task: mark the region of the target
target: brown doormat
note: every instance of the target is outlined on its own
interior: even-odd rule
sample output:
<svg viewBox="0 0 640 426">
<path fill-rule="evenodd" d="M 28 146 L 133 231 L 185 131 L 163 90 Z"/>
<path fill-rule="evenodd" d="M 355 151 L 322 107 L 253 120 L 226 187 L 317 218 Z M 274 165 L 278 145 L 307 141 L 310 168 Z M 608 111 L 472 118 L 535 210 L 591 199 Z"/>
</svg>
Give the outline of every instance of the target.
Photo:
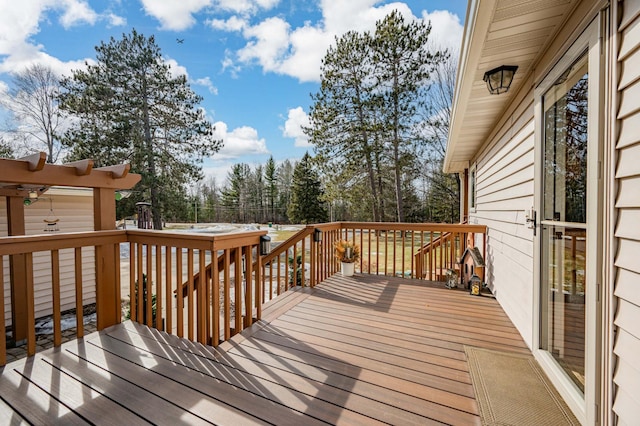
<svg viewBox="0 0 640 426">
<path fill-rule="evenodd" d="M 483 425 L 512 425 L 516 426 L 531 425 L 542 426 L 581 425 L 562 399 L 532 356 L 483 349 L 465 346 L 470 372 Z"/>
</svg>

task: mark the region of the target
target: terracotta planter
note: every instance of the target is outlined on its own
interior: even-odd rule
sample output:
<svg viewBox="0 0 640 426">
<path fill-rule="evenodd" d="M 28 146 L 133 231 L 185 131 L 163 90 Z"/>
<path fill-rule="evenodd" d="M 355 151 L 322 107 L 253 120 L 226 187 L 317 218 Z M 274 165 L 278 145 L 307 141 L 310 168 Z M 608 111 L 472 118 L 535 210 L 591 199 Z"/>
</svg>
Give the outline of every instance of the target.
<svg viewBox="0 0 640 426">
<path fill-rule="evenodd" d="M 353 276 L 354 274 L 355 267 L 355 263 L 353 263 L 341 262 L 341 270 L 342 276 L 348 277 L 349 276 Z"/>
</svg>

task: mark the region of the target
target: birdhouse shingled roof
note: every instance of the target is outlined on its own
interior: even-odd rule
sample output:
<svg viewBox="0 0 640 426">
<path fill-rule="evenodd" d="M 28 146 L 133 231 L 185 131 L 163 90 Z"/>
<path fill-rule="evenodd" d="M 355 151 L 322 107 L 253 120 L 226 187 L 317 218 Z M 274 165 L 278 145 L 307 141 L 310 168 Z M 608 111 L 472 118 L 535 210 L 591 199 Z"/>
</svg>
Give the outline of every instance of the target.
<svg viewBox="0 0 640 426">
<path fill-rule="evenodd" d="M 464 252 L 461 258 L 459 264 L 463 264 L 467 255 L 471 256 L 475 265 L 484 267 L 485 265 L 483 257 L 480 251 L 477 247 L 468 247 Z"/>
</svg>

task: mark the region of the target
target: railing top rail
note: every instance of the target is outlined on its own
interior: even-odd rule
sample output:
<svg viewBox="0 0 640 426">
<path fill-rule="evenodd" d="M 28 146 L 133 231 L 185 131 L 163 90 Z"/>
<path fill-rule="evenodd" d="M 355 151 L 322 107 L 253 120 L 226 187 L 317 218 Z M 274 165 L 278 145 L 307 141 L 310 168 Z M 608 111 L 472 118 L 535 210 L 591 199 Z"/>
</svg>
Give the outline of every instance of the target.
<svg viewBox="0 0 640 426">
<path fill-rule="evenodd" d="M 96 246 L 106 244 L 114 244 L 126 241 L 126 231 L 122 230 L 108 230 L 106 231 L 89 231 L 66 233 L 43 234 L 24 236 L 12 236 L 0 238 L 0 255 L 7 255 L 36 252 L 91 246 Z"/>
<path fill-rule="evenodd" d="M 486 225 L 462 224 L 427 223 L 372 222 L 340 222 L 340 229 L 358 229 L 385 230 L 412 231 L 454 232 L 465 232 L 486 233 L 487 228 Z"/>
<path fill-rule="evenodd" d="M 267 234 L 267 231 L 240 231 L 231 233 L 215 234 L 163 231 L 147 230 L 127 230 L 127 240 L 134 243 L 156 245 L 181 247 L 186 248 L 211 250 L 220 249 L 238 247 L 246 245 L 258 243 L 260 237 Z"/>
</svg>

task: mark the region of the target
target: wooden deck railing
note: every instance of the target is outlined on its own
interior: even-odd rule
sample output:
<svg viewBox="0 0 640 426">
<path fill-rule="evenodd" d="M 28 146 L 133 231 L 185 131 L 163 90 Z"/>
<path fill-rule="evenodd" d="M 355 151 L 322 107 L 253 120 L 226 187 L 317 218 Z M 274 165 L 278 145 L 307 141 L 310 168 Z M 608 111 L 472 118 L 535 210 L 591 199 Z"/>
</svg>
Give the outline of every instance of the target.
<svg viewBox="0 0 640 426">
<path fill-rule="evenodd" d="M 361 273 L 372 274 L 381 274 L 439 281 L 445 280 L 446 269 L 457 269 L 459 260 L 469 241 L 474 241 L 477 234 L 486 234 L 486 227 L 482 225 L 450 224 L 376 223 L 362 222 L 338 222 L 326 224 L 309 225 L 279 245 L 267 256 L 263 258 L 264 300 L 270 300 L 274 295 L 274 280 L 276 296 L 294 284 L 313 286 L 340 270 L 339 262 L 333 257 L 333 247 L 335 242 L 340 239 L 352 240 L 361 247 L 361 255 L 358 266 Z M 485 254 L 484 238 L 480 253 Z"/>
<path fill-rule="evenodd" d="M 148 231 L 127 231 L 130 248 L 130 317 L 140 323 L 205 344 L 218 345 L 221 340 L 227 340 L 261 317 L 260 278 L 261 268 L 254 268 L 254 261 L 260 263 L 259 249 L 260 237 L 267 232 L 262 231 L 215 235 L 171 233 Z"/>
<path fill-rule="evenodd" d="M 33 254 L 42 252 L 49 253 L 51 270 L 51 298 L 53 325 L 53 340 L 55 347 L 61 344 L 61 331 L 60 250 L 73 249 L 74 267 L 74 276 L 76 323 L 76 334 L 78 338 L 83 336 L 83 275 L 89 274 L 83 262 L 83 247 L 110 247 L 119 269 L 119 243 L 126 241 L 126 231 L 97 231 L 91 232 L 29 236 L 20 236 L 0 238 L 0 332 L 0 365 L 6 364 L 5 307 L 5 292 L 4 271 L 5 257 L 9 257 L 9 263 L 12 268 L 24 268 L 26 281 L 11 291 L 12 305 L 21 319 L 21 324 L 13 324 L 14 332 L 18 326 L 24 330 L 24 335 L 13 336 L 15 340 L 26 340 L 27 355 L 32 356 L 36 350 Z M 106 300 L 105 294 L 114 289 L 104 289 L 96 288 L 97 314 L 99 318 L 117 306 L 119 311 L 120 290 L 119 275 L 115 273 L 115 300 Z M 98 274 L 94 266 L 94 274 Z M 95 264 L 100 264 L 97 260 Z"/>
<path fill-rule="evenodd" d="M 24 268 L 26 280 L 11 291 L 11 304 L 15 317 L 13 339 L 17 341 L 26 340 L 27 355 L 36 354 L 35 297 L 36 280 L 33 271 L 33 253 L 46 253 L 50 263 L 51 299 L 53 326 L 53 344 L 58 347 L 62 342 L 60 250 L 72 250 L 74 258 L 73 274 L 75 287 L 76 337 L 83 337 L 83 277 L 105 275 L 113 277 L 110 289 L 96 287 L 96 309 L 99 329 L 121 322 L 121 272 L 128 267 L 130 306 L 128 312 L 131 318 L 141 323 L 203 343 L 216 345 L 222 340 L 226 340 L 261 317 L 261 268 L 254 268 L 254 262 L 260 265 L 258 253 L 260 238 L 266 231 L 219 235 L 188 234 L 133 230 L 117 230 L 0 238 L 0 331 L 0 366 L 6 365 L 5 306 L 5 290 L 9 284 L 5 279 L 5 259 L 11 268 Z M 101 247 L 100 253 L 95 249 L 96 258 L 89 271 L 87 263 L 83 263 L 83 249 Z M 210 263 L 214 252 L 221 261 L 220 267 L 214 262 L 213 273 L 205 274 L 205 266 Z M 121 243 L 128 243 L 129 255 L 121 259 Z M 188 284 L 188 292 L 176 292 L 185 280 Z M 25 329 L 24 336 L 16 336 L 15 329 L 17 325 Z M 98 255 L 112 259 L 113 263 L 110 267 Z M 110 318 L 115 310 L 116 316 L 105 323 L 104 316 Z M 199 275 L 206 279 L 193 279 Z"/>
<path fill-rule="evenodd" d="M 212 235 L 133 230 L 106 231 L 0 238 L 0 330 L 5 330 L 5 261 L 7 257 L 12 268 L 24 268 L 27 279 L 20 291 L 12 291 L 12 305 L 26 324 L 25 336 L 28 356 L 36 351 L 33 262 L 33 254 L 39 252 L 49 253 L 51 272 L 51 291 L 54 328 L 54 346 L 61 344 L 60 271 L 60 250 L 73 249 L 74 262 L 75 302 L 77 322 L 76 337 L 83 336 L 83 275 L 96 274 L 96 307 L 99 329 L 121 321 L 121 273 L 128 284 L 130 303 L 127 314 L 137 322 L 205 344 L 217 345 L 261 318 L 262 305 L 295 285 L 314 286 L 340 270 L 340 264 L 333 256 L 333 244 L 340 239 L 354 240 L 361 247 L 361 257 L 357 264 L 360 273 L 390 275 L 429 280 L 443 280 L 446 269 L 454 269 L 471 236 L 486 233 L 486 227 L 478 225 L 463 225 L 348 222 L 337 222 L 307 226 L 264 256 L 259 255 L 260 239 L 267 231 Z M 88 271 L 82 260 L 84 247 L 97 247 L 93 270 Z M 6 364 L 6 342 L 4 332 L 0 338 L 0 365 Z M 121 258 L 121 243 L 127 244 L 129 254 Z M 480 250 L 485 255 L 484 243 Z"/>
</svg>

